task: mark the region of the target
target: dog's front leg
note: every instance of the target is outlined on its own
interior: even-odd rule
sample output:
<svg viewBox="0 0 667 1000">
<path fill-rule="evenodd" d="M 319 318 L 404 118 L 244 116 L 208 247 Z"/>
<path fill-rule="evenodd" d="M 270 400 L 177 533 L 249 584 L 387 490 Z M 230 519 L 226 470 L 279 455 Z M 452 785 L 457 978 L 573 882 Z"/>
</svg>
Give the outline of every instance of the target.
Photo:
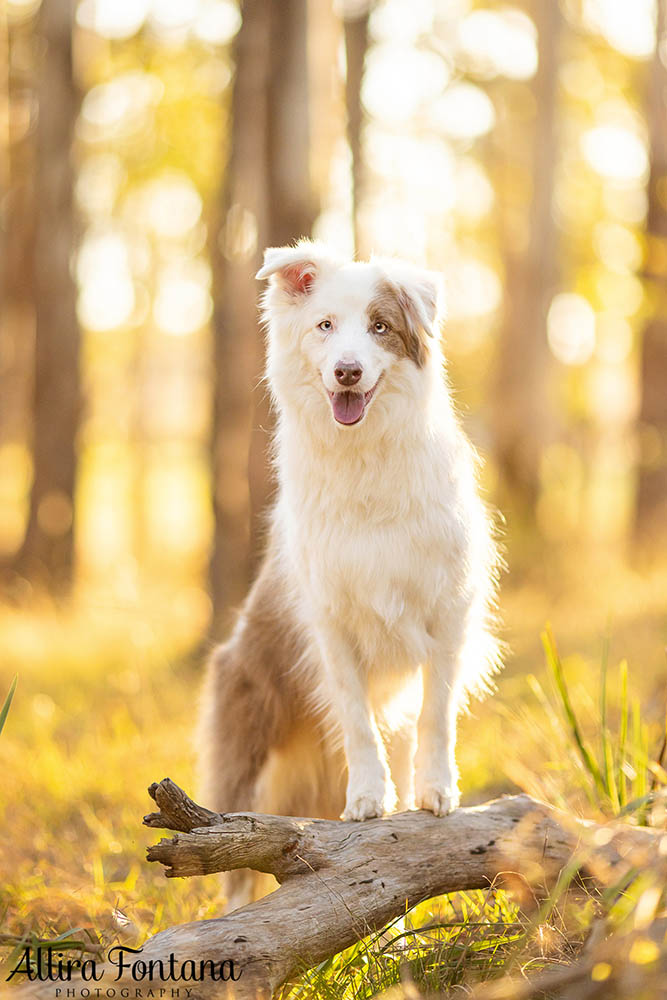
<svg viewBox="0 0 667 1000">
<path fill-rule="evenodd" d="M 323 625 L 317 629 L 322 657 L 327 676 L 327 696 L 333 705 L 342 732 L 348 771 L 345 809 L 341 817 L 345 820 L 362 820 L 383 815 L 388 793 L 393 790 L 388 775 L 383 746 L 370 705 L 366 682 L 356 662 L 351 645 L 335 627 Z"/>
<path fill-rule="evenodd" d="M 455 758 L 456 728 L 458 709 L 458 698 L 451 679 L 456 676 L 455 661 L 452 657 L 443 656 L 422 666 L 424 692 L 422 708 L 418 724 L 418 742 L 415 760 L 415 798 L 417 808 L 426 809 L 441 817 L 459 805 L 458 772 Z"/>
</svg>

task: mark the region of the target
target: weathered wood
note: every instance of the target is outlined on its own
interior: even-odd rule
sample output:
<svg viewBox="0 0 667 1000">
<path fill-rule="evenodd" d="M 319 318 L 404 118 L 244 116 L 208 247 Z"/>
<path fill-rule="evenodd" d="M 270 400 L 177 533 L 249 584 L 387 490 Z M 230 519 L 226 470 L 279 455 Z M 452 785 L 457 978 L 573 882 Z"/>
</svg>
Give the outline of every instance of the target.
<svg viewBox="0 0 667 1000">
<path fill-rule="evenodd" d="M 148 849 L 148 860 L 163 863 L 167 877 L 183 877 L 248 867 L 275 875 L 281 888 L 265 898 L 222 917 L 168 928 L 146 941 L 140 959 L 167 961 L 172 952 L 177 964 L 188 961 L 234 962 L 237 982 L 187 982 L 191 1000 L 225 997 L 241 1000 L 269 997 L 282 983 L 379 928 L 418 902 L 443 893 L 500 885 L 526 887 L 531 897 L 545 895 L 576 856 L 582 876 L 595 886 L 615 884 L 634 866 L 640 867 L 659 856 L 660 832 L 621 826 L 603 827 L 575 820 L 524 795 L 503 798 L 437 818 L 427 812 L 407 812 L 359 823 L 241 813 L 218 815 L 195 804 L 172 782 L 166 779 L 148 790 L 160 809 L 144 820 L 151 827 L 164 823 L 179 832 Z M 22 995 L 53 998 L 53 984 L 31 984 Z"/>
</svg>

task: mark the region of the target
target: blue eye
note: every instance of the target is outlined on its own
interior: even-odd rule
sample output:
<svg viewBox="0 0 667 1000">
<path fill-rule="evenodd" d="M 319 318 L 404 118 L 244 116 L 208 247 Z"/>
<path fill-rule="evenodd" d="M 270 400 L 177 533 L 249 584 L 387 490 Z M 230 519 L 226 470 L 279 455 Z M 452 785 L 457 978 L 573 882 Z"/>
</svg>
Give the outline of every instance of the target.
<svg viewBox="0 0 667 1000">
<path fill-rule="evenodd" d="M 329 332 L 333 329 L 333 325 L 330 319 L 325 319 L 318 324 L 318 328 L 324 332 Z"/>
</svg>

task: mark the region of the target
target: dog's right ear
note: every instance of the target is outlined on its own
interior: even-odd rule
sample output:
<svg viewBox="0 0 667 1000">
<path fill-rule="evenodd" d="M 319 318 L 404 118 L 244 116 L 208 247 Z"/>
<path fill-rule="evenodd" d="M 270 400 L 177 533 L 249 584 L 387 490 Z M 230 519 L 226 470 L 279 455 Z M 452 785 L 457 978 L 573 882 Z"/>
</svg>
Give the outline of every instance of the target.
<svg viewBox="0 0 667 1000">
<path fill-rule="evenodd" d="M 303 241 L 295 246 L 266 249 L 262 268 L 256 274 L 257 279 L 273 278 L 273 282 L 293 298 L 308 294 L 321 269 L 329 259 L 323 247 L 309 241 Z"/>
</svg>

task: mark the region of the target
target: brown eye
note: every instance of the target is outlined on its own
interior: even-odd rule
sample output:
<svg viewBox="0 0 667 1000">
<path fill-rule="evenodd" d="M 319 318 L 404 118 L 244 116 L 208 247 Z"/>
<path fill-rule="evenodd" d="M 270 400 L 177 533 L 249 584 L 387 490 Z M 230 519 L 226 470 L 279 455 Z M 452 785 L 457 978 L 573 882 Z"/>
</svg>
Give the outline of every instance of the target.
<svg viewBox="0 0 667 1000">
<path fill-rule="evenodd" d="M 378 334 L 382 335 L 388 332 L 388 325 L 382 321 L 376 321 L 373 325 L 373 331 Z"/>
<path fill-rule="evenodd" d="M 318 328 L 324 332 L 330 332 L 333 328 L 333 324 L 329 319 L 325 319 L 318 324 Z"/>
</svg>

